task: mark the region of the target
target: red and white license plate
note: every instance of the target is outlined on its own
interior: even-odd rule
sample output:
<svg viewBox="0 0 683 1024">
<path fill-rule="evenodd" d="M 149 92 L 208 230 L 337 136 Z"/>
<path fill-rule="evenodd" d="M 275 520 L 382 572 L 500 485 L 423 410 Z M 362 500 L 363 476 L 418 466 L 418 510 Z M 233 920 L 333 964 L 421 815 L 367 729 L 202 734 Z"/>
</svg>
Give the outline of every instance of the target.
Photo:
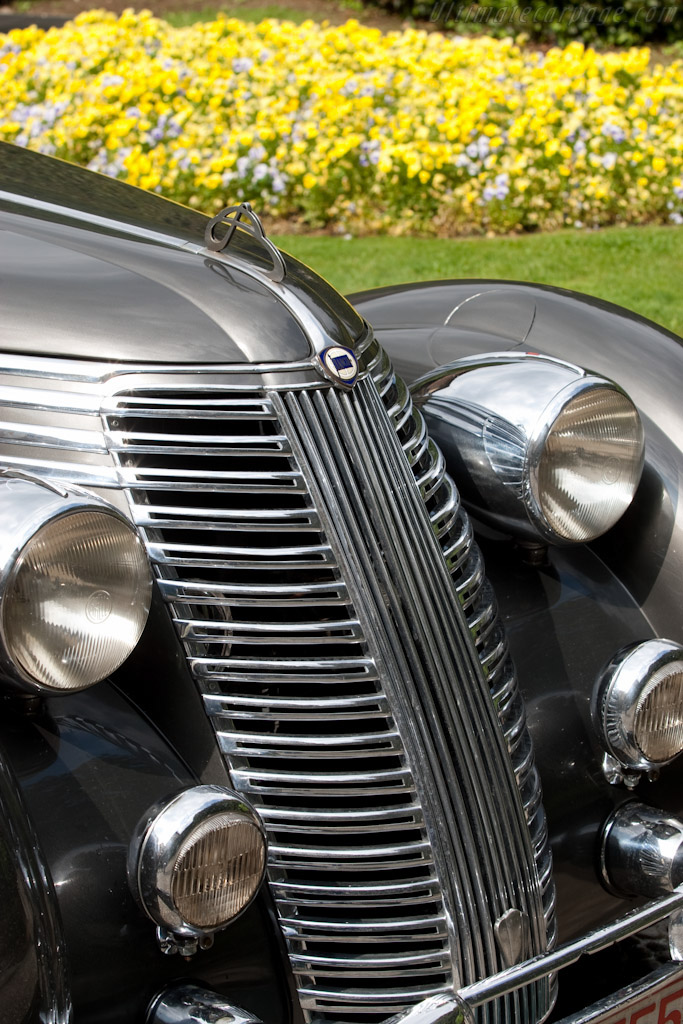
<svg viewBox="0 0 683 1024">
<path fill-rule="evenodd" d="M 619 1002 L 607 1009 L 603 1009 L 594 1016 L 587 1018 L 591 1024 L 683 1024 L 683 971 L 676 971 L 675 977 L 668 976 L 645 991 L 641 989 L 629 998 L 626 992 L 616 994 L 615 998 Z M 619 996 L 625 997 L 620 1001 Z"/>
</svg>

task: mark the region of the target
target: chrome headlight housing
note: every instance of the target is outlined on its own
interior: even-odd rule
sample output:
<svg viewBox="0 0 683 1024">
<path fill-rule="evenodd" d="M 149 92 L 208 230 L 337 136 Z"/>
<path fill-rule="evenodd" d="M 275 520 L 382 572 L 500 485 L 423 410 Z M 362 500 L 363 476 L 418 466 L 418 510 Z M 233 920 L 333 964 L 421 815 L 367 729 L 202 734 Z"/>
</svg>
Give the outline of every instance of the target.
<svg viewBox="0 0 683 1024">
<path fill-rule="evenodd" d="M 534 354 L 514 355 L 495 353 L 450 364 L 414 384 L 413 398 L 422 408 L 431 433 L 442 448 L 466 504 L 481 518 L 506 531 L 526 539 L 561 544 L 588 542 L 613 527 L 630 503 L 640 480 L 644 454 L 644 435 L 640 417 L 631 400 L 617 384 L 566 362 Z"/>
<path fill-rule="evenodd" d="M 614 657 L 599 678 L 593 696 L 593 714 L 596 727 L 607 752 L 628 768 L 642 771 L 655 769 L 671 761 L 683 751 L 683 647 L 676 642 L 664 639 L 653 639 L 624 648 Z"/>
<path fill-rule="evenodd" d="M 132 889 L 148 916 L 160 926 L 179 936 L 205 936 L 223 928 L 243 912 L 257 893 L 265 873 L 267 844 L 264 828 L 253 809 L 233 792 L 214 785 L 201 785 L 176 795 L 159 808 L 155 808 L 139 825 L 130 847 L 128 865 L 129 881 Z"/>
<path fill-rule="evenodd" d="M 10 682 L 29 692 L 51 694 L 78 691 L 106 677 L 121 665 L 135 647 L 145 625 L 151 599 L 151 574 L 147 556 L 132 524 L 114 508 L 88 494 L 72 489 L 62 489 L 30 480 L 9 478 L 0 481 L 0 505 L 4 522 L 0 537 L 0 631 L 2 668 Z"/>
</svg>

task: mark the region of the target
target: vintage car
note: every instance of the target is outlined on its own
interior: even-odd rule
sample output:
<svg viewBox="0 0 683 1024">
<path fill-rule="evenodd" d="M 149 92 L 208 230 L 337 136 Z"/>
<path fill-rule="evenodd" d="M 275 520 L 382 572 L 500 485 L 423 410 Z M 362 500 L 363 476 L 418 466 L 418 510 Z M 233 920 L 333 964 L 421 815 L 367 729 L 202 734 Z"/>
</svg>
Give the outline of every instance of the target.
<svg viewBox="0 0 683 1024">
<path fill-rule="evenodd" d="M 515 283 L 465 280 L 393 287 L 355 295 L 355 308 L 306 267 L 273 247 L 250 206 L 229 207 L 213 218 L 79 168 L 4 143 L 0 147 L 1 518 L 2 522 L 0 789 L 0 1019 L 3 1024 L 314 1024 L 537 1024 L 546 1019 L 617 1024 L 681 1024 L 683 937 L 683 717 L 681 340 L 634 314 L 570 292 Z"/>
</svg>

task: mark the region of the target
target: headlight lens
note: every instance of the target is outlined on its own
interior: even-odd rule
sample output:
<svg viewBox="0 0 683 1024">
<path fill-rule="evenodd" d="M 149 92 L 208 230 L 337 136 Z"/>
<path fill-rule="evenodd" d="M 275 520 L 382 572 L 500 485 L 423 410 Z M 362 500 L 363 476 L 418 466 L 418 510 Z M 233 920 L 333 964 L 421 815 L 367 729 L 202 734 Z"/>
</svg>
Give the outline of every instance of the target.
<svg viewBox="0 0 683 1024">
<path fill-rule="evenodd" d="M 173 869 L 171 893 L 180 917 L 191 926 L 204 930 L 218 928 L 238 915 L 250 901 L 262 879 L 265 861 L 265 846 L 261 832 L 254 822 L 236 814 L 220 814 L 199 826 L 183 842 Z"/>
<path fill-rule="evenodd" d="M 623 764 L 632 768 L 647 770 L 669 762 L 683 751 L 683 647 L 673 641 L 659 639 L 643 642 L 619 652 L 602 675 L 596 688 L 595 711 L 598 728 L 608 751 Z"/>
<path fill-rule="evenodd" d="M 179 934 L 207 934 L 225 926 L 245 909 L 260 887 L 264 875 L 266 859 L 265 832 L 253 809 L 235 794 L 218 786 L 204 785 L 186 791 L 175 797 L 142 826 L 132 844 L 129 870 L 131 882 L 149 916 L 160 925 Z"/>
<path fill-rule="evenodd" d="M 644 688 L 637 702 L 634 719 L 634 740 L 646 759 L 655 763 L 667 762 L 677 755 L 683 748 L 683 663 L 662 667 L 651 678 Z"/>
<path fill-rule="evenodd" d="M 13 663 L 40 686 L 55 691 L 79 690 L 105 677 L 121 665 L 136 646 L 146 622 L 151 596 L 151 577 L 146 555 L 134 530 L 126 521 L 107 511 L 86 509 L 53 519 L 37 530 L 22 548 L 9 577 L 2 602 L 2 622 L 6 651 Z"/>
<path fill-rule="evenodd" d="M 630 503 L 640 478 L 643 456 L 643 432 L 639 415 L 629 398 L 615 387 L 589 386 L 565 403 L 546 431 L 536 471 L 531 473 L 531 491 L 542 516 L 550 530 L 558 537 L 568 542 L 584 542 L 599 536 L 617 522 Z"/>
</svg>

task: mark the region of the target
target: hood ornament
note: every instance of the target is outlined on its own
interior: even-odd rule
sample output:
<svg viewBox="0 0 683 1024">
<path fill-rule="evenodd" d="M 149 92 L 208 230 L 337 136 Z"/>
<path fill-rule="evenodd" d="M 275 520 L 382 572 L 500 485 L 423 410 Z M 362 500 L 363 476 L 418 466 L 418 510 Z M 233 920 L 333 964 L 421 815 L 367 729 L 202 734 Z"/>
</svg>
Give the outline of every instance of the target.
<svg viewBox="0 0 683 1024">
<path fill-rule="evenodd" d="M 277 283 L 281 282 L 286 276 L 286 266 L 281 253 L 266 236 L 260 219 L 249 203 L 245 202 L 241 204 L 225 208 L 210 220 L 205 230 L 205 243 L 208 250 L 215 252 L 221 252 L 230 244 L 238 228 L 258 241 L 266 251 L 272 263 L 272 269 L 265 271 L 270 279 Z M 217 230 L 223 225 L 228 227 L 222 234 L 217 234 Z"/>
<path fill-rule="evenodd" d="M 359 366 L 357 358 L 352 350 L 343 346 L 335 345 L 326 348 L 315 357 L 316 368 L 321 372 L 323 376 L 334 384 L 348 390 L 352 388 L 356 382 L 359 372 Z"/>
</svg>

